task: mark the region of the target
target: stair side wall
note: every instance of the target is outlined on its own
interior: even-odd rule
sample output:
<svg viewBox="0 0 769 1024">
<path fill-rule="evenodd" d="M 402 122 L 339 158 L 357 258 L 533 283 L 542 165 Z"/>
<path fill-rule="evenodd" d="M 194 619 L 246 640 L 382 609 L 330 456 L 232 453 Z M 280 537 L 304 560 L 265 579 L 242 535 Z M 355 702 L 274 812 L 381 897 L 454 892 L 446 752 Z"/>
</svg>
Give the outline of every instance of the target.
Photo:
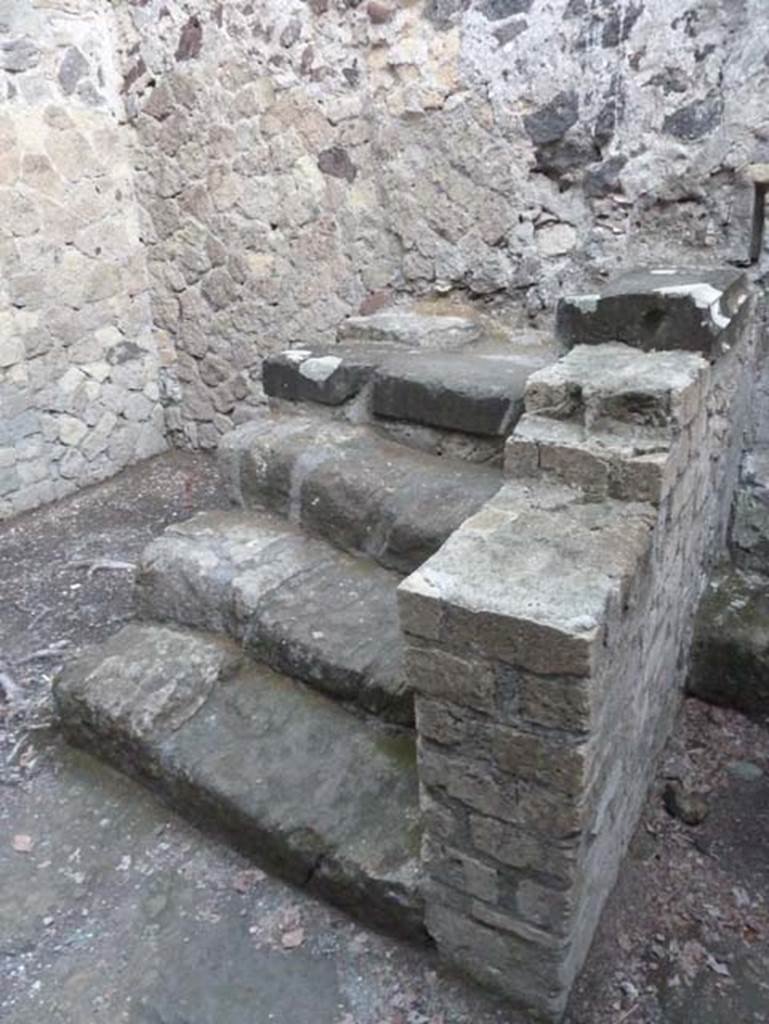
<svg viewBox="0 0 769 1024">
<path fill-rule="evenodd" d="M 703 359 L 690 420 L 674 426 L 667 454 L 666 488 L 659 501 L 618 501 L 558 483 L 539 474 L 514 479 L 431 560 L 401 586 L 401 620 L 409 645 L 410 678 L 417 691 L 428 927 L 443 954 L 484 983 L 498 988 L 539 1018 L 559 1020 L 642 809 L 658 755 L 669 734 L 682 698 L 694 617 L 712 563 L 723 551 L 731 502 L 754 386 L 755 334 L 751 324 L 731 351 L 710 367 Z M 498 587 L 461 584 L 488 545 L 527 533 L 551 582 L 538 590 L 539 607 L 567 624 L 534 630 L 525 602 L 506 616 L 481 612 L 486 589 L 497 601 Z M 575 561 L 584 565 L 584 601 L 572 577 Z M 597 620 L 579 622 L 579 606 L 602 608 Z M 578 532 L 601 507 L 606 511 L 599 524 Z M 584 453 L 575 449 L 575 478 L 580 474 Z M 559 451 L 561 464 L 570 457 L 567 446 Z M 601 558 L 609 576 L 601 583 Z"/>
</svg>

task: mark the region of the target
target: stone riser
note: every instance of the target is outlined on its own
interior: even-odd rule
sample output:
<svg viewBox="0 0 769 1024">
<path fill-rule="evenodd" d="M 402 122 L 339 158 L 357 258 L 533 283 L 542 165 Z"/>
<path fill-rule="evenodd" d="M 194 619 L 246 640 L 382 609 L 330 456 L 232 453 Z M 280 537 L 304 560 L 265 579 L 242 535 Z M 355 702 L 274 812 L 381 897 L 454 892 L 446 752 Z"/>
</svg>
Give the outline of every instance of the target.
<svg viewBox="0 0 769 1024">
<path fill-rule="evenodd" d="M 230 665 L 203 695 L 194 692 L 200 682 L 174 670 L 186 653 L 194 659 L 201 645 L 232 657 L 226 643 L 200 634 L 149 626 L 132 626 L 70 667 L 55 685 L 56 703 L 65 737 L 145 784 L 169 806 L 209 832 L 219 835 L 264 867 L 385 931 L 421 941 L 426 939 L 418 877 L 418 813 L 413 741 L 364 724 L 330 702 L 267 670 Z"/>
<path fill-rule="evenodd" d="M 206 513 L 169 529 L 145 551 L 137 578 L 137 605 L 145 618 L 229 633 L 255 659 L 304 682 L 323 693 L 392 722 L 413 726 L 413 696 L 403 681 L 401 637 L 397 613 L 396 590 L 400 577 L 367 561 L 338 551 L 319 539 L 310 538 L 279 519 L 253 513 Z"/>
<path fill-rule="evenodd" d="M 345 550 L 366 554 L 384 567 L 407 575 L 438 550 L 459 525 L 497 491 L 503 479 L 499 470 L 458 460 L 436 458 L 384 439 L 372 429 L 330 421 L 271 414 L 239 428 L 222 440 L 219 451 L 222 473 L 234 502 L 246 508 L 270 510 Z"/>
</svg>

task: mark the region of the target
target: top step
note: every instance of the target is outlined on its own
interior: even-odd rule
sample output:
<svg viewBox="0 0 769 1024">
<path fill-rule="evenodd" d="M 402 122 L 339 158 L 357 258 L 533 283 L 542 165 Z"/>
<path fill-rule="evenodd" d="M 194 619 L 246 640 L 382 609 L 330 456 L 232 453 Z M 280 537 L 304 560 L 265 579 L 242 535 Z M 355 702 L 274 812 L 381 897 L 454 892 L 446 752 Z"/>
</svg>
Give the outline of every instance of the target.
<svg viewBox="0 0 769 1024">
<path fill-rule="evenodd" d="M 749 286 L 746 274 L 731 267 L 697 269 L 658 267 L 647 270 L 635 270 L 621 275 L 607 284 L 600 293 L 583 295 L 563 299 L 559 302 L 557 314 L 557 333 L 560 340 L 569 345 L 620 342 L 648 351 L 682 349 L 701 353 L 712 360 L 729 351 L 749 311 Z"/>
<path fill-rule="evenodd" d="M 383 344 L 399 348 L 439 350 L 445 351 L 458 349 L 481 339 L 484 327 L 477 319 L 461 316 L 421 314 L 410 309 L 384 311 L 365 316 L 353 316 L 342 322 L 337 331 L 338 341 L 343 344 L 350 343 Z"/>
</svg>

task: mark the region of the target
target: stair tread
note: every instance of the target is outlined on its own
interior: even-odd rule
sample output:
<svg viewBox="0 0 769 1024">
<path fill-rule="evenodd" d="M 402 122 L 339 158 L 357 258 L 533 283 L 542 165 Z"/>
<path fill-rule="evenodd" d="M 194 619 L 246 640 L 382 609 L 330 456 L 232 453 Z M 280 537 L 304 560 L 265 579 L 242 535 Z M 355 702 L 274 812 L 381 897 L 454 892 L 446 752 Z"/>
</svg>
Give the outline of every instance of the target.
<svg viewBox="0 0 769 1024">
<path fill-rule="evenodd" d="M 241 641 L 253 656 L 333 696 L 405 725 L 413 722 L 413 700 L 403 681 L 402 644 L 397 612 L 396 589 L 401 577 L 369 560 L 345 553 L 276 517 L 236 510 L 200 513 L 185 523 L 172 525 L 144 551 L 138 577 L 139 602 L 144 613 L 155 619 L 226 632 Z"/>
<path fill-rule="evenodd" d="M 384 359 L 373 374 L 372 410 L 379 415 L 467 433 L 496 436 L 507 434 L 523 412 L 523 399 L 526 383 L 531 374 L 554 361 L 556 354 L 542 345 L 522 344 L 517 346 L 507 345 L 465 350 L 460 352 L 410 353 L 404 357 Z"/>
<path fill-rule="evenodd" d="M 219 451 L 223 474 L 235 502 L 244 506 L 266 508 L 326 537 L 341 548 L 366 553 L 385 567 L 408 573 L 432 555 L 467 517 L 479 509 L 502 485 L 501 470 L 456 459 L 437 457 L 385 439 L 371 427 L 270 411 L 223 437 Z"/>
<path fill-rule="evenodd" d="M 312 402 L 337 407 L 357 395 L 367 384 L 372 383 L 372 411 L 377 415 L 457 432 L 494 436 L 506 435 L 523 412 L 523 396 L 528 376 L 557 359 L 558 347 L 533 335 L 524 335 L 501 342 L 480 342 L 458 351 L 430 351 L 400 348 L 390 343 L 365 343 L 289 350 L 266 357 L 263 366 L 263 383 L 267 395 L 297 402 Z"/>
<path fill-rule="evenodd" d="M 132 624 L 70 665 L 56 681 L 55 695 L 61 721 L 68 736 L 138 777 L 206 827 L 224 832 L 246 852 L 292 881 L 306 885 L 354 913 L 361 912 L 373 923 L 414 934 L 421 931 L 422 909 L 418 889 L 418 789 L 413 738 L 350 714 L 338 704 L 263 666 L 248 664 L 236 646 L 224 638 L 169 626 Z"/>
</svg>

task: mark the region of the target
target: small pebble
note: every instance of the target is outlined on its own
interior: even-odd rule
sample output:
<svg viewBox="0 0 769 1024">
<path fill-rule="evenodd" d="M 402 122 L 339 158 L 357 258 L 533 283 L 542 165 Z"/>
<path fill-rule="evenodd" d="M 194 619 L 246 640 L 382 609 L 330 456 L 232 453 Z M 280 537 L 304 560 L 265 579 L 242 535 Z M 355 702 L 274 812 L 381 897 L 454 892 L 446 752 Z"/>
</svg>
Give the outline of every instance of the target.
<svg viewBox="0 0 769 1024">
<path fill-rule="evenodd" d="M 750 782 L 757 781 L 763 777 L 764 773 L 760 766 L 752 762 L 748 761 L 739 760 L 730 762 L 727 766 L 727 771 L 733 776 L 742 780 Z"/>
</svg>

